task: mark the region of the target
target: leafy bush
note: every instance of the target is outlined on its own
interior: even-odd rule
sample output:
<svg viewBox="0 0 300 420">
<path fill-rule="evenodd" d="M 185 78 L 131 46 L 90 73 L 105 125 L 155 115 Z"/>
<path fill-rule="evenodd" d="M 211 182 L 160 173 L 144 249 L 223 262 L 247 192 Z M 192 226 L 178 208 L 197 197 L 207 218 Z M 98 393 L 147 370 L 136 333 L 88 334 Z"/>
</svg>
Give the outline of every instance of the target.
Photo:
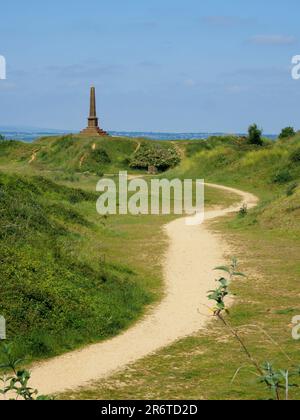
<svg viewBox="0 0 300 420">
<path fill-rule="evenodd" d="M 286 168 L 281 168 L 283 169 L 278 170 L 272 178 L 272 182 L 275 183 L 280 184 L 284 184 L 291 181 L 293 178 L 293 177 L 290 171 Z"/>
<path fill-rule="evenodd" d="M 292 151 L 292 153 L 290 155 L 290 161 L 294 163 L 300 163 L 300 147 L 299 147 Z"/>
<path fill-rule="evenodd" d="M 287 127 L 283 129 L 282 130 L 279 136 L 280 139 L 285 139 L 290 138 L 296 135 L 296 133 L 293 127 Z"/>
<path fill-rule="evenodd" d="M 258 128 L 259 127 L 255 124 L 254 124 L 250 126 L 248 130 L 248 142 L 253 145 L 257 145 L 259 146 L 263 145 L 262 134 L 262 130 Z"/>
<path fill-rule="evenodd" d="M 5 137 L 4 136 L 0 134 L 0 141 L 4 141 L 5 139 Z"/>
<path fill-rule="evenodd" d="M 174 167 L 180 163 L 180 157 L 174 147 L 164 148 L 158 146 L 154 146 L 142 145 L 140 148 L 132 157 L 130 165 L 131 168 L 142 169 L 147 169 L 151 166 L 155 167 L 160 171 L 164 171 L 170 168 Z"/>
<path fill-rule="evenodd" d="M 41 400 L 51 400 L 53 399 L 47 396 L 38 395 L 38 391 L 33 389 L 29 385 L 29 381 L 31 377 L 30 372 L 24 369 L 19 368 L 22 361 L 14 356 L 11 346 L 4 344 L 2 346 L 0 342 L 1 348 L 1 353 L 4 364 L 0 365 L 0 369 L 2 369 L 7 373 L 0 377 L 0 381 L 2 385 L 0 392 L 4 399 L 16 400 L 21 399 L 26 401 Z"/>
</svg>

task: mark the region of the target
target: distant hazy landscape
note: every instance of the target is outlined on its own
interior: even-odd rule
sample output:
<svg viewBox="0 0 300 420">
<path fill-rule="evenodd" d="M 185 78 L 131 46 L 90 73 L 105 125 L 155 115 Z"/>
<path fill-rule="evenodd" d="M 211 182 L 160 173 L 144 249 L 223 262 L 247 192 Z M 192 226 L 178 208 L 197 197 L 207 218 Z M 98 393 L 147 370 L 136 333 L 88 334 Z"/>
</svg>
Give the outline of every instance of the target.
<svg viewBox="0 0 300 420">
<path fill-rule="evenodd" d="M 214 132 L 183 133 L 165 132 L 143 132 L 129 131 L 131 132 L 123 131 L 109 131 L 109 135 L 116 137 L 146 138 L 154 140 L 169 140 L 202 139 L 206 139 L 212 136 L 220 136 L 229 134 L 230 133 Z M 60 130 L 48 129 L 25 127 L 0 127 L 0 134 L 4 135 L 6 139 L 12 139 L 30 142 L 41 137 L 47 137 L 53 135 L 60 135 L 69 134 L 77 130 Z M 278 137 L 274 134 L 266 134 L 265 137 L 271 139 L 275 139 Z M 231 133 L 240 136 L 246 136 L 246 133 Z"/>
</svg>

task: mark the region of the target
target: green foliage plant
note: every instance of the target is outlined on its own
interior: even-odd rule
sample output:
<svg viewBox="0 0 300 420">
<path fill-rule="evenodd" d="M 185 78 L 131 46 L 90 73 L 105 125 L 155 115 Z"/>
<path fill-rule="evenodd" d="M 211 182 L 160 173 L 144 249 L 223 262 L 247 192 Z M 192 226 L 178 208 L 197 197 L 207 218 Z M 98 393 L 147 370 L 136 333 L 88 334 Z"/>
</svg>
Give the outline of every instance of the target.
<svg viewBox="0 0 300 420">
<path fill-rule="evenodd" d="M 238 342 L 250 364 L 254 369 L 258 384 L 263 384 L 272 394 L 272 399 L 278 400 L 289 400 L 289 390 L 299 385 L 290 382 L 291 378 L 298 377 L 300 376 L 300 368 L 294 365 L 293 371 L 286 369 L 276 370 L 270 362 L 266 362 L 261 365 L 256 359 L 244 340 L 241 335 L 239 329 L 233 327 L 231 323 L 227 318 L 230 313 L 225 300 L 230 294 L 230 285 L 233 280 L 238 277 L 246 278 L 245 274 L 238 271 L 238 263 L 237 259 L 233 259 L 231 265 L 218 267 L 214 270 L 220 271 L 225 274 L 216 280 L 218 284 L 217 288 L 208 292 L 208 299 L 215 302 L 215 306 L 213 309 L 214 316 L 220 321 Z M 274 345 L 278 345 L 266 332 L 262 331 L 272 341 Z M 282 350 L 283 353 L 290 362 L 292 361 L 287 354 Z M 241 368 L 240 367 L 234 376 L 234 379 L 236 377 Z"/>
</svg>

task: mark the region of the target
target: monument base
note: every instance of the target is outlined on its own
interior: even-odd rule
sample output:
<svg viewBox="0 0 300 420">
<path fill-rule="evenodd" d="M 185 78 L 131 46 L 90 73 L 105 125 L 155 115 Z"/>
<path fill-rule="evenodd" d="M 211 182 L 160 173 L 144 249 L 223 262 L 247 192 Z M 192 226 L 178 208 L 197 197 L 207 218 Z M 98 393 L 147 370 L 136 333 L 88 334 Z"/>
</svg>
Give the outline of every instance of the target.
<svg viewBox="0 0 300 420">
<path fill-rule="evenodd" d="M 89 127 L 81 131 L 79 135 L 81 136 L 90 137 L 107 136 L 109 136 L 109 134 L 103 130 L 98 127 L 96 128 L 91 128 Z"/>
</svg>

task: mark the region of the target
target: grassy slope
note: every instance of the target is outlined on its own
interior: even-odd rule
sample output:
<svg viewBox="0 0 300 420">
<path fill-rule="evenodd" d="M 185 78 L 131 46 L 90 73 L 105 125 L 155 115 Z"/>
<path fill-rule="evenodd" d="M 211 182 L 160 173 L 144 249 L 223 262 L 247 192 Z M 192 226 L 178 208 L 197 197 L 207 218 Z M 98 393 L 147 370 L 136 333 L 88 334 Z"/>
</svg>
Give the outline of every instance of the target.
<svg viewBox="0 0 300 420">
<path fill-rule="evenodd" d="M 59 186 L 42 178 L 26 178 L 0 175 L 1 193 L 1 223 L 0 227 L 1 253 L 1 299 L 0 312 L 6 317 L 8 325 L 8 336 L 12 338 L 19 355 L 30 357 L 42 357 L 56 354 L 89 341 L 100 340 L 116 333 L 125 327 L 142 312 L 143 306 L 153 300 L 149 289 L 147 290 L 143 278 L 146 274 L 111 261 L 104 262 L 105 248 L 102 243 L 105 238 L 116 234 L 100 217 L 89 218 L 89 209 L 95 204 L 96 195 Z M 94 246 L 99 254 L 94 260 L 88 253 Z M 151 283 L 153 274 L 148 272 L 146 277 Z"/>
<path fill-rule="evenodd" d="M 113 174 L 122 170 L 129 170 L 135 172 L 129 167 L 130 159 L 134 152 L 143 145 L 149 146 L 154 145 L 162 149 L 172 147 L 171 142 L 154 142 L 144 139 L 112 138 L 111 137 L 91 138 L 79 137 L 75 135 L 70 135 L 62 137 L 54 137 L 42 138 L 32 143 L 13 142 L 7 141 L 0 143 L 0 161 L 4 168 L 8 159 L 9 161 L 9 168 L 15 167 L 20 170 L 22 167 L 26 172 L 30 166 L 30 171 L 35 170 L 39 173 L 50 170 L 56 173 L 57 180 L 67 181 L 69 180 L 73 181 L 77 179 L 80 174 Z"/>
<path fill-rule="evenodd" d="M 236 298 L 231 313 L 232 322 L 237 326 L 255 324 L 266 330 L 288 353 L 295 362 L 299 366 L 299 343 L 291 338 L 291 320 L 294 315 L 300 314 L 299 295 L 300 253 L 300 191 L 298 187 L 292 195 L 287 196 L 286 192 L 291 185 L 300 181 L 300 163 L 292 162 L 290 158 L 292 152 L 300 146 L 300 136 L 291 140 L 263 148 L 250 150 L 246 147 L 214 140 L 206 143 L 189 143 L 185 145 L 187 158 L 179 168 L 173 171 L 173 175 L 204 177 L 208 180 L 249 190 L 259 195 L 261 199 L 261 205 L 245 217 L 228 218 L 212 224 L 212 228 L 219 232 L 225 233 L 232 247 L 232 253 L 228 259 L 235 255 L 240 259 L 241 269 L 249 275 L 249 279 L 235 282 L 233 288 Z M 245 366 L 245 358 L 231 336 L 213 319 L 209 329 L 177 343 L 135 364 L 123 372 L 86 390 L 64 396 L 65 398 L 126 399 L 263 399 L 270 396 L 263 388 L 257 384 L 251 368 Z M 293 363 L 288 362 L 277 347 L 259 331 L 249 327 L 244 330 L 244 338 L 260 362 L 271 361 L 278 367 L 290 368 Z M 244 366 L 235 382 L 231 383 L 232 377 L 240 366 Z M 294 399 L 300 398 L 300 392 L 296 389 L 292 391 Z"/>
<path fill-rule="evenodd" d="M 115 216 L 105 219 L 96 214 L 95 205 L 97 196 L 93 191 L 99 178 L 93 174 L 94 166 L 88 167 L 90 173 L 81 173 L 76 166 L 84 148 L 92 149 L 93 139 L 81 139 L 76 141 L 69 139 L 49 138 L 31 144 L 0 142 L 0 232 L 1 252 L 0 313 L 6 317 L 8 326 L 8 336 L 14 344 L 17 354 L 30 360 L 52 356 L 86 344 L 104 339 L 117 333 L 128 326 L 140 316 L 147 306 L 161 297 L 162 280 L 161 257 L 168 244 L 161 227 L 173 217 L 131 216 Z M 100 171 L 115 172 L 119 169 L 127 169 L 123 164 L 136 148 L 136 140 L 122 139 L 100 139 L 101 148 L 106 149 L 111 161 L 105 168 L 100 165 Z M 235 201 L 223 193 L 208 189 L 206 200 L 208 206 Z M 37 148 L 41 151 L 35 155 L 35 160 L 29 163 Z"/>
</svg>

